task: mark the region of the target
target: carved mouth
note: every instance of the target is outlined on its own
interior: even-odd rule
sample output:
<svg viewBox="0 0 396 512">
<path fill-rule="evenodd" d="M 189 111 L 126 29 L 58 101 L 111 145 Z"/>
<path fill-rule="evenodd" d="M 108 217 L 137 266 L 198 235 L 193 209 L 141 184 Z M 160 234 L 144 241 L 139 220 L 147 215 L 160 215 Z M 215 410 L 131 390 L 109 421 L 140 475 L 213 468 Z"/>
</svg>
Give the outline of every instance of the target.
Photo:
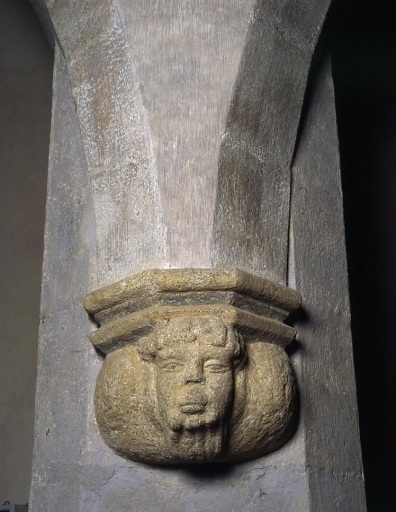
<svg viewBox="0 0 396 512">
<path fill-rule="evenodd" d="M 180 406 L 180 409 L 183 413 L 188 414 L 199 414 L 204 412 L 205 410 L 206 404 L 200 403 L 187 403 L 189 404 L 184 404 Z"/>
<path fill-rule="evenodd" d="M 205 410 L 208 400 L 206 395 L 202 389 L 190 389 L 184 395 L 179 402 L 179 406 L 182 413 L 187 414 L 202 414 Z"/>
</svg>

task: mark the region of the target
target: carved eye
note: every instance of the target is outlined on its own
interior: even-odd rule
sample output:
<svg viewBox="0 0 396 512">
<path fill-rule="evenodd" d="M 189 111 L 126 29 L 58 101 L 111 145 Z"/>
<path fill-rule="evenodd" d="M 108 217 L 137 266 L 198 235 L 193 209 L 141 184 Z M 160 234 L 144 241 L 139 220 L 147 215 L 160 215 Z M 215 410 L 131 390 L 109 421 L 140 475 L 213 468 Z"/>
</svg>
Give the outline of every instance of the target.
<svg viewBox="0 0 396 512">
<path fill-rule="evenodd" d="M 230 370 L 230 366 L 227 364 L 216 361 L 208 361 L 204 363 L 204 367 L 208 372 L 213 373 L 224 373 Z"/>
<path fill-rule="evenodd" d="M 172 372 L 181 371 L 184 367 L 184 366 L 181 362 L 177 361 L 166 361 L 161 364 L 160 368 L 165 371 Z"/>
</svg>

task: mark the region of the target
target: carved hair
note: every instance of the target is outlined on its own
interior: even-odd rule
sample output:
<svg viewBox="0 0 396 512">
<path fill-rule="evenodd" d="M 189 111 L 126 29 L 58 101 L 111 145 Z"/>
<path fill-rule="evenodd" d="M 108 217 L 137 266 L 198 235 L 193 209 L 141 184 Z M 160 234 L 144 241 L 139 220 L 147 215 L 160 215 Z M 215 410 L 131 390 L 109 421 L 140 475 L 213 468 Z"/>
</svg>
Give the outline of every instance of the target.
<svg viewBox="0 0 396 512">
<path fill-rule="evenodd" d="M 205 344 L 212 346 L 222 347 L 229 352 L 230 359 L 233 363 L 234 368 L 242 368 L 246 360 L 245 344 L 242 336 L 230 325 L 217 318 L 209 317 L 185 317 L 167 320 L 157 323 L 153 331 L 148 335 L 140 339 L 137 349 L 140 356 L 144 361 L 154 362 L 159 351 L 177 341 L 179 343 L 191 343 L 196 341 L 199 335 L 203 335 Z"/>
</svg>

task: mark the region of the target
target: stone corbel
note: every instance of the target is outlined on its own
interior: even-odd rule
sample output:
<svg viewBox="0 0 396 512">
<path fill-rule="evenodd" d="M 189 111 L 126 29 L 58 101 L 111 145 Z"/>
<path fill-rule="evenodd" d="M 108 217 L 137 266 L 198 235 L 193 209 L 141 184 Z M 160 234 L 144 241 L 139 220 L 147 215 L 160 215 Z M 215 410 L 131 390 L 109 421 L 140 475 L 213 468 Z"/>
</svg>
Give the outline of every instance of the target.
<svg viewBox="0 0 396 512">
<path fill-rule="evenodd" d="M 121 455 L 138 461 L 161 464 L 239 461 L 259 456 L 279 447 L 289 438 L 293 430 L 296 407 L 296 388 L 294 376 L 284 349 L 295 337 L 295 329 L 282 323 L 286 317 L 300 306 L 301 299 L 296 291 L 239 270 L 214 268 L 201 269 L 147 270 L 89 294 L 85 301 L 85 308 L 101 327 L 90 335 L 93 345 L 106 356 L 97 381 L 95 396 L 95 411 L 100 432 L 106 443 Z"/>
</svg>

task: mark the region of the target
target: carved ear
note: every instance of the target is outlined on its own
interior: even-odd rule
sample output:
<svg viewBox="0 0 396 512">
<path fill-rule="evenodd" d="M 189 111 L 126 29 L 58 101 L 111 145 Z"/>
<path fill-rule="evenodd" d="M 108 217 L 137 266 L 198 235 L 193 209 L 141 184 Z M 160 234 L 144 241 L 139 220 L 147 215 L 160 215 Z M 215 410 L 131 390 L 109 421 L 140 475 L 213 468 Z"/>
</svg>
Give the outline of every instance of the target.
<svg viewBox="0 0 396 512">
<path fill-rule="evenodd" d="M 138 343 L 136 348 L 141 359 L 148 362 L 153 362 L 156 357 L 157 348 L 156 343 L 156 337 L 155 330 L 148 335 L 141 338 Z"/>
<path fill-rule="evenodd" d="M 246 366 L 248 358 L 248 355 L 245 342 L 243 337 L 241 333 L 239 333 L 237 329 L 232 330 L 234 331 L 238 341 L 239 349 L 237 354 L 235 354 L 235 358 L 233 362 L 233 366 L 236 372 L 238 372 L 244 368 Z M 228 328 L 231 329 L 231 327 Z"/>
<path fill-rule="evenodd" d="M 159 345 L 159 339 L 158 341 L 159 334 L 164 327 L 168 324 L 168 320 L 162 320 L 155 323 L 151 332 L 145 336 L 141 337 L 137 344 L 137 350 L 139 355 L 141 359 L 148 362 L 152 362 L 156 359 L 157 353 L 161 348 Z"/>
</svg>

